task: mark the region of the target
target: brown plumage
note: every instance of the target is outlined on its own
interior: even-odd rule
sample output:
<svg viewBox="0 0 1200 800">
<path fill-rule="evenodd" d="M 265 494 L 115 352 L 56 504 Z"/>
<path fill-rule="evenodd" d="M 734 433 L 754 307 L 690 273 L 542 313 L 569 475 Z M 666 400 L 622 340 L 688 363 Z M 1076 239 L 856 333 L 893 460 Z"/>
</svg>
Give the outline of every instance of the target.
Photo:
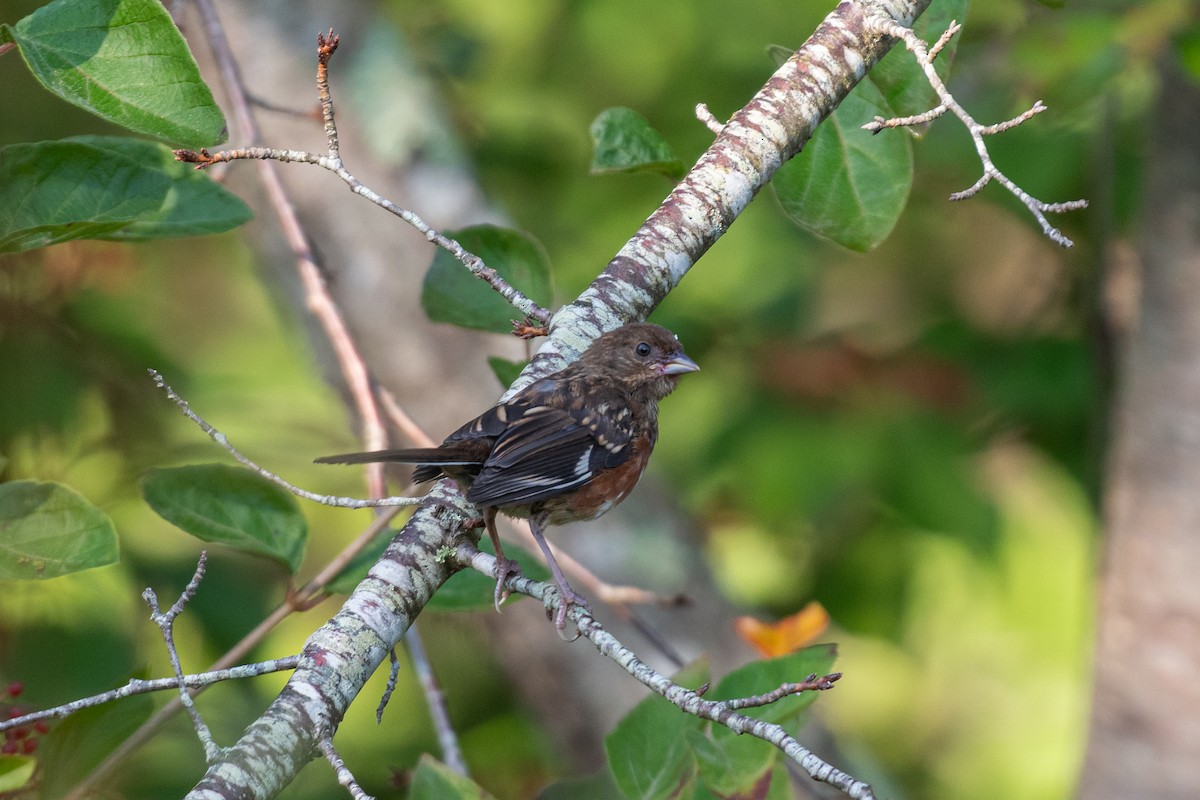
<svg viewBox="0 0 1200 800">
<path fill-rule="evenodd" d="M 584 604 L 583 598 L 570 587 L 544 539 L 542 527 L 594 519 L 621 502 L 637 484 L 657 439 L 658 402 L 673 391 L 680 375 L 699 369 L 669 330 L 649 323 L 632 323 L 602 335 L 571 365 L 534 383 L 457 429 L 439 447 L 376 451 L 318 458 L 323 463 L 405 462 L 419 464 L 412 477 L 417 483 L 449 475 L 463 490 L 467 499 L 481 509 L 498 558 L 496 605 L 503 599 L 503 581 L 515 565 L 504 557 L 494 522 L 496 513 L 529 518 L 531 530 L 548 561 L 563 598 L 556 616 L 556 628 L 563 631 L 568 603 Z"/>
</svg>

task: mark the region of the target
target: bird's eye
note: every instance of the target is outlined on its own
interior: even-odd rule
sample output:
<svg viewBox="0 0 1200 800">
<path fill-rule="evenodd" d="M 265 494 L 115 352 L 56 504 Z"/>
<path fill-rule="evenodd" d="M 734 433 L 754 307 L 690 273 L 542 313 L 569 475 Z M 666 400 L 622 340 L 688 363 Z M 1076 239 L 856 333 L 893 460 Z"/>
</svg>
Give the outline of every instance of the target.
<svg viewBox="0 0 1200 800">
<path fill-rule="evenodd" d="M 646 357 L 650 355 L 651 351 L 650 345 L 645 342 L 640 342 L 635 348 L 636 353 L 641 357 Z"/>
</svg>

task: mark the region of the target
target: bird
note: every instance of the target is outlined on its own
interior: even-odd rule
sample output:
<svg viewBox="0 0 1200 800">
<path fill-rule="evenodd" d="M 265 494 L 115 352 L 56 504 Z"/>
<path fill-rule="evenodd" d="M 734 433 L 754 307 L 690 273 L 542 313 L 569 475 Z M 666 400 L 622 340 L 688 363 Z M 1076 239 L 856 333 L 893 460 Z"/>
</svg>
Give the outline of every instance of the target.
<svg viewBox="0 0 1200 800">
<path fill-rule="evenodd" d="M 480 511 L 496 553 L 496 586 L 494 598 L 497 611 L 506 594 L 504 583 L 517 564 L 504 556 L 495 523 L 497 514 L 529 519 L 530 529 L 551 570 L 560 595 L 554 626 L 562 637 L 569 605 L 587 606 L 586 599 L 571 587 L 544 538 L 544 527 L 596 519 L 624 500 L 636 485 L 647 464 L 658 437 L 658 403 L 674 390 L 681 375 L 700 370 L 671 331 L 653 323 L 629 323 L 600 335 L 570 366 L 536 381 L 461 426 L 436 447 L 383 450 L 327 456 L 316 459 L 317 463 L 351 464 L 393 462 L 417 464 L 412 478 L 416 484 L 448 476 Z"/>
</svg>

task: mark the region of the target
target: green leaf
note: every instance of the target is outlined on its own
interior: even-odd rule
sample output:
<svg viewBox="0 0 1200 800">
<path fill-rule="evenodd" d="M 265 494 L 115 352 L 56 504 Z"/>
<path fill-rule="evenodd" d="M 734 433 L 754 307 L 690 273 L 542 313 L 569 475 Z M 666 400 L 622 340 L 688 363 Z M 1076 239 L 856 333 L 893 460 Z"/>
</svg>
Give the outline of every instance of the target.
<svg viewBox="0 0 1200 800">
<path fill-rule="evenodd" d="M 52 578 L 82 570 L 114 563 L 119 553 L 116 533 L 110 519 L 98 508 L 71 489 L 60 484 L 31 481 L 16 481 L 0 484 L 0 579 L 21 579 Z"/>
<path fill-rule="evenodd" d="M 554 783 L 542 789 L 536 796 L 537 800 L 622 800 L 623 796 L 614 783 L 611 775 L 606 769 L 588 776 L 565 779 Z"/>
<path fill-rule="evenodd" d="M 0 150 L 0 252 L 18 252 L 74 239 L 110 236 L 141 217 L 152 214 L 162 207 L 170 189 L 170 181 L 165 174 L 125 157 L 79 142 L 42 142 L 34 144 L 16 144 Z"/>
<path fill-rule="evenodd" d="M 512 332 L 511 320 L 521 315 L 485 282 L 476 277 L 447 251 L 439 249 L 425 278 L 421 300 L 424 309 L 431 320 L 465 327 L 503 333 Z M 446 233 L 500 274 L 510 284 L 541 305 L 548 306 L 553 296 L 553 284 L 548 257 L 539 242 L 523 232 L 489 225 L 480 225 Z"/>
<path fill-rule="evenodd" d="M 796 796 L 791 785 L 791 780 L 786 766 L 787 760 L 783 758 L 776 758 L 774 767 L 769 774 L 762 775 L 757 783 L 744 791 L 736 791 L 730 794 L 720 794 L 704 783 L 698 783 L 694 800 L 793 800 Z"/>
<path fill-rule="evenodd" d="M 190 148 L 208 147 L 225 140 L 225 121 L 203 79 L 185 42 L 163 6 L 154 0 L 55 0 L 14 24 L 0 26 L 0 41 L 16 42 L 28 67 L 39 82 L 56 95 L 122 127 Z"/>
<path fill-rule="evenodd" d="M 82 136 L 66 140 L 12 145 L 0 151 L 0 252 L 16 252 L 80 238 L 139 240 L 216 233 L 234 228 L 251 218 L 251 212 L 241 200 L 200 172 L 174 160 L 172 152 L 163 145 L 124 137 Z"/>
<path fill-rule="evenodd" d="M 63 796 L 149 718 L 154 709 L 154 700 L 148 695 L 138 695 L 79 711 L 55 726 L 53 730 L 42 739 L 39 748 L 44 783 L 40 788 L 40 797 L 54 798 Z"/>
<path fill-rule="evenodd" d="M 0 755 L 0 793 L 15 792 L 28 784 L 34 772 L 37 762 L 32 756 L 20 755 Z"/>
<path fill-rule="evenodd" d="M 508 388 L 517 378 L 523 369 L 528 365 L 529 361 L 512 361 L 498 357 L 492 356 L 488 358 L 488 363 L 494 374 L 498 379 L 503 387 Z"/>
<path fill-rule="evenodd" d="M 811 674 L 823 675 L 831 672 L 836 656 L 836 646 L 822 643 L 786 656 L 749 663 L 724 677 L 706 699 L 723 700 L 755 696 L 771 692 L 786 683 L 800 682 Z M 785 697 L 771 704 L 755 708 L 743 709 L 740 713 L 776 724 L 785 724 L 798 718 L 804 710 L 814 702 L 818 692 L 812 691 Z M 714 740 L 719 741 L 721 737 L 737 736 L 723 726 L 713 726 Z"/>
<path fill-rule="evenodd" d="M 427 605 L 429 609 L 439 611 L 469 611 L 492 610 L 496 580 L 472 569 L 463 569 L 454 574 L 437 592 Z M 534 580 L 547 581 L 551 574 L 535 557 L 511 543 L 505 550 L 507 557 L 516 561 L 522 574 Z M 485 535 L 478 544 L 481 551 L 492 553 L 493 549 L 489 537 Z M 513 594 L 509 602 L 525 596 Z"/>
<path fill-rule="evenodd" d="M 791 800 L 794 796 L 790 783 L 790 778 L 784 758 L 778 758 L 765 800 Z M 878 784 L 874 786 L 878 791 Z"/>
<path fill-rule="evenodd" d="M 688 730 L 687 735 L 689 744 L 696 756 L 700 780 L 712 792 L 721 798 L 735 797 L 746 800 L 765 797 L 772 780 L 771 773 L 779 750 L 766 742 L 749 736 L 723 737 L 714 740 L 699 730 Z"/>
<path fill-rule="evenodd" d="M 893 113 L 875 86 L 866 80 L 858 85 L 829 118 L 821 124 L 803 152 L 779 169 L 772 182 L 784 212 L 800 227 L 855 251 L 866 251 L 880 244 L 895 226 L 904 207 L 912 181 L 912 150 L 909 135 L 873 136 L 860 126 L 877 116 L 891 117 Z"/>
<path fill-rule="evenodd" d="M 592 174 L 643 172 L 657 172 L 677 180 L 684 175 L 684 166 L 665 139 L 649 123 L 641 114 L 629 108 L 616 107 L 603 110 L 591 124 L 590 129 L 594 147 L 591 168 Z"/>
<path fill-rule="evenodd" d="M 118 154 L 166 175 L 170 182 L 168 190 L 159 208 L 151 214 L 146 214 L 104 238 L 123 240 L 145 240 L 221 233 L 239 226 L 253 218 L 252 212 L 241 199 L 210 178 L 208 174 L 176 160 L 172 151 L 162 144 L 125 137 L 95 136 L 79 136 L 68 139 Z"/>
<path fill-rule="evenodd" d="M 470 779 L 456 773 L 427 754 L 423 754 L 413 775 L 408 795 L 409 800 L 482 800 L 491 796 Z"/>
<path fill-rule="evenodd" d="M 660 800 L 690 796 L 696 772 L 696 761 L 687 739 L 688 731 L 699 730 L 703 721 L 682 711 L 659 695 L 652 695 L 641 702 L 621 720 L 604 741 L 609 768 L 618 787 L 625 797 L 635 800 Z M 706 664 L 700 663 L 685 668 L 684 673 L 673 678 L 678 684 L 691 686 L 702 682 L 707 669 Z"/>
<path fill-rule="evenodd" d="M 920 67 L 901 44 L 892 49 L 818 129 L 802 153 L 781 168 L 773 180 L 774 190 L 786 214 L 800 227 L 850 249 L 864 252 L 877 246 L 889 236 L 905 206 L 912 180 L 912 134 L 922 132 L 926 126 L 913 126 L 900 130 L 885 130 L 873 136 L 860 128 L 877 116 L 887 118 L 920 113 L 937 104 L 937 98 Z M 932 45 L 953 20 L 963 22 L 970 0 L 936 0 L 914 25 L 916 33 Z M 936 70 L 944 80 L 948 75 L 959 37 L 953 37 L 934 61 Z M 767 53 L 781 64 L 791 53 L 774 45 Z"/>
<path fill-rule="evenodd" d="M 219 464 L 205 464 L 175 468 L 150 470 L 141 480 L 141 491 L 146 501 L 161 517 L 203 541 L 225 544 L 244 551 L 272 558 L 285 565 L 294 575 L 302 560 L 308 533 L 306 521 L 292 495 L 248 469 Z"/>
<path fill-rule="evenodd" d="M 923 71 L 902 43 L 898 43 L 870 72 L 866 78 L 880 90 L 891 112 L 880 116 L 896 115 L 909 116 L 927 111 L 939 102 Z M 917 19 L 913 31 L 931 47 L 948 27 L 952 21 L 965 22 L 970 0 L 937 0 Z M 948 78 L 961 33 L 954 36 L 941 51 L 934 62 L 935 70 L 944 81 Z M 911 126 L 902 130 L 883 131 L 878 136 L 904 137 L 906 133 L 923 133 L 927 125 Z"/>
</svg>

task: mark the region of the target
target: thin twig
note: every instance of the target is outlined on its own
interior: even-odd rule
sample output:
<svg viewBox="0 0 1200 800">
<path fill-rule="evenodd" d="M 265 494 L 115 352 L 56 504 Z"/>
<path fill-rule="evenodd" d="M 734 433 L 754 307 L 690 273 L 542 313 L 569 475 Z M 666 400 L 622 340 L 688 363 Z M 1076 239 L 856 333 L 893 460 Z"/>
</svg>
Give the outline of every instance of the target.
<svg viewBox="0 0 1200 800">
<path fill-rule="evenodd" d="M 330 738 L 322 738 L 318 743 L 319 748 L 326 759 L 331 765 L 340 784 L 346 788 L 351 797 L 355 800 L 374 800 L 374 798 L 363 790 L 337 752 Z"/>
<path fill-rule="evenodd" d="M 340 156 L 337 131 L 327 73 L 328 64 L 339 43 L 339 37 L 330 29 L 327 34 L 318 34 L 318 90 L 329 150 L 324 156 L 302 151 L 257 147 L 225 150 L 219 152 L 175 150 L 176 158 L 183 162 L 196 164 L 198 170 L 213 164 L 244 159 L 314 164 L 332 172 L 345 182 L 351 191 L 383 208 L 418 230 L 430 242 L 446 250 L 520 312 L 544 325 L 549 325 L 551 313 L 511 285 L 496 271 L 457 242 L 435 230 L 413 211 L 402 208 L 364 184 L 345 168 Z"/>
<path fill-rule="evenodd" d="M 406 631 L 405 644 L 420 684 L 428 701 L 444 762 L 452 771 L 465 776 L 469 774 L 465 757 L 454 730 L 445 701 L 445 696 L 432 669 L 421 638 L 417 632 L 417 628 L 415 624 Z"/>
<path fill-rule="evenodd" d="M 421 683 L 442 746 L 445 763 L 453 763 L 463 776 L 467 774 L 466 764 L 457 741 L 457 735 L 451 726 L 442 693 L 437 688 L 418 630 L 413 625 L 405 634 L 405 642 L 418 674 L 428 677 Z M 338 169 L 344 170 L 340 154 L 340 147 L 331 92 L 328 80 L 328 65 L 341 40 L 331 27 L 326 35 L 318 34 L 317 88 L 329 156 Z M 374 500 L 383 500 L 386 489 L 383 478 L 382 465 L 372 465 L 369 472 L 370 494 Z M 389 410 L 393 415 L 409 419 L 390 396 Z M 396 675 L 394 670 L 391 682 L 379 709 L 380 714 L 393 688 Z M 367 392 L 371 402 L 371 413 L 378 414 L 373 395 Z M 366 442 L 367 449 L 373 449 L 371 442 Z M 382 425 L 377 421 L 382 435 Z"/>
<path fill-rule="evenodd" d="M 926 124 L 942 116 L 948 108 L 942 104 L 919 114 L 903 117 L 897 117 L 886 119 L 877 116 L 872 122 L 866 124 L 862 127 L 875 135 L 885 129 L 915 126 Z"/>
<path fill-rule="evenodd" d="M 682 595 L 665 595 L 636 586 L 613 584 L 604 580 L 556 544 L 547 541 L 547 545 L 564 571 L 591 596 L 610 607 L 618 617 L 635 628 L 667 659 L 678 666 L 683 666 L 684 660 L 675 648 L 643 618 L 634 611 L 632 606 L 654 604 L 669 607 L 675 607 L 688 604 L 690 599 Z M 516 532 L 519 545 L 545 563 L 545 559 L 530 530 L 528 520 L 514 518 L 512 527 Z"/>
<path fill-rule="evenodd" d="M 437 443 L 425 432 L 399 404 L 392 393 L 386 389 L 380 388 L 378 393 L 385 413 L 395 427 L 416 447 L 435 447 Z"/>
<path fill-rule="evenodd" d="M 950 23 L 933 46 L 929 48 L 929 61 L 935 60 L 942 50 L 950 41 L 962 28 L 961 24 L 956 21 Z"/>
<path fill-rule="evenodd" d="M 980 135 L 994 135 L 1008 130 L 1021 124 L 1047 109 L 1041 100 L 1037 100 L 1030 108 L 1018 115 L 1008 120 L 979 128 Z"/>
<path fill-rule="evenodd" d="M 377 724 L 382 724 L 382 717 L 385 710 L 397 685 L 398 681 L 400 666 L 400 662 L 395 647 L 391 647 L 388 652 L 389 660 L 389 674 L 379 703 L 376 710 L 376 718 Z"/>
<path fill-rule="evenodd" d="M 326 34 L 318 34 L 318 54 L 317 85 L 318 97 L 322 113 L 323 126 L 327 139 L 328 152 L 340 165 L 340 148 L 334 113 L 332 97 L 328 81 L 328 65 L 340 42 L 340 38 L 331 27 Z"/>
<path fill-rule="evenodd" d="M 571 605 L 567 617 L 601 653 L 621 666 L 636 679 L 687 713 L 724 726 L 736 733 L 745 733 L 773 744 L 814 779 L 834 786 L 855 800 L 872 800 L 875 796 L 870 786 L 829 765 L 802 745 L 782 727 L 738 713 L 731 701 L 705 701 L 697 691 L 675 683 L 640 660 L 636 655 L 602 627 L 586 610 L 577 605 Z M 535 581 L 520 575 L 510 575 L 505 583 L 509 589 L 541 600 L 549 610 L 556 608 L 561 599 L 555 585 Z M 466 543 L 459 543 L 454 556 L 459 564 L 489 575 L 495 575 L 495 558 Z M 762 705 L 761 700 L 770 695 L 761 695 L 741 701 L 753 705 Z"/>
<path fill-rule="evenodd" d="M 213 764 L 220 755 L 220 747 L 216 745 L 210 730 L 201 717 L 185 682 L 180 658 L 173 637 L 173 623 L 194 596 L 205 574 L 207 555 L 207 551 L 201 551 L 196 569 L 193 576 L 176 602 L 165 612 L 160 611 L 156 594 L 152 588 L 146 588 L 141 595 L 151 610 L 151 619 L 159 628 L 168 652 L 170 662 L 176 676 L 180 701 L 191 718 L 196 734 L 204 749 L 207 763 Z"/>
<path fill-rule="evenodd" d="M 197 689 L 225 681 L 243 679 L 294 669 L 299 661 L 299 655 L 199 673 L 168 678 L 150 679 L 132 679 L 124 686 L 51 708 L 29 713 L 16 718 L 0 720 L 0 732 L 41 720 L 62 719 L 82 710 L 132 696 L 155 692 L 177 690 L 181 681 L 190 689 Z"/>
<path fill-rule="evenodd" d="M 250 147 L 215 152 L 182 150 L 174 151 L 178 161 L 196 164 L 199 170 L 215 164 L 239 160 L 253 159 L 286 163 L 304 163 L 316 165 L 333 173 L 348 185 L 351 191 L 396 216 L 417 230 L 429 241 L 447 251 L 477 277 L 484 281 L 519 312 L 543 325 L 549 325 L 552 314 L 515 288 L 480 258 L 467 250 L 457 241 L 440 233 L 414 212 L 399 206 L 364 184 L 341 164 L 340 158 L 330 155 L 278 148 Z"/>
<path fill-rule="evenodd" d="M 626 605 L 613 604 L 612 606 L 619 617 L 633 627 L 677 669 L 683 668 L 686 662 L 682 654 L 654 627 L 632 608 Z"/>
<path fill-rule="evenodd" d="M 832 689 L 837 681 L 842 677 L 842 673 L 832 673 L 822 676 L 813 673 L 806 677 L 804 681 L 796 683 L 785 683 L 773 691 L 759 695 L 717 702 L 732 710 L 760 707 L 772 704 L 785 697 L 809 691 L 824 691 Z"/>
<path fill-rule="evenodd" d="M 300 589 L 292 593 L 263 620 L 215 662 L 209 674 L 242 677 L 257 673 L 247 672 L 243 675 L 242 671 L 254 668 L 232 667 L 264 640 L 266 636 L 294 612 L 311 608 L 327 597 L 325 588 L 342 570 L 355 554 L 369 543 L 401 509 L 394 507 L 383 510 L 357 538 L 323 568 L 321 572 Z M 64 800 L 80 800 L 90 795 L 91 789 L 104 781 L 118 765 L 150 739 L 158 729 L 184 706 L 177 698 L 159 710 L 133 733 L 125 739 L 68 794 Z M 283 669 L 294 669 L 299 657 L 278 660 Z M 188 682 L 192 693 L 197 694 L 207 688 L 208 682 L 198 682 L 194 685 Z M 168 688 L 177 687 L 177 681 L 172 680 Z"/>
<path fill-rule="evenodd" d="M 718 135 L 724 130 L 724 123 L 721 123 L 712 113 L 705 103 L 698 103 L 695 108 L 695 116 L 713 133 Z"/>
<path fill-rule="evenodd" d="M 1048 203 L 1032 197 L 996 167 L 983 137 L 1003 132 L 1023 123 L 1047 109 L 1040 100 L 1023 113 L 1009 120 L 991 125 L 981 125 L 956 101 L 937 72 L 933 62 L 938 53 L 962 27 L 956 22 L 951 23 L 931 49 L 911 29 L 880 13 L 876 13 L 867 20 L 871 28 L 878 33 L 902 40 L 917 62 L 940 101 L 939 105 L 929 111 L 909 117 L 887 119 L 879 117 L 861 127 L 875 134 L 886 128 L 904 127 L 926 123 L 950 111 L 963 122 L 972 139 L 983 169 L 980 179 L 968 189 L 951 194 L 949 199 L 956 201 L 972 197 L 993 180 L 1009 191 L 1032 213 L 1046 236 L 1063 247 L 1073 247 L 1073 241 L 1049 223 L 1046 213 L 1059 213 L 1087 208 L 1087 200 Z"/>
<path fill-rule="evenodd" d="M 324 331 L 334 353 L 360 421 L 360 436 L 366 450 L 381 449 L 387 445 L 386 434 L 373 398 L 368 370 L 330 293 L 311 241 L 273 162 L 265 160 L 259 164 L 259 176 L 292 253 L 305 295 L 305 305 Z M 207 42 L 219 69 L 232 109 L 232 117 L 237 129 L 253 144 L 261 141 L 261 132 L 246 95 L 241 73 L 212 0 L 197 0 L 196 6 L 204 27 Z M 382 495 L 385 485 L 383 465 L 373 465 L 365 471 L 369 495 Z"/>
<path fill-rule="evenodd" d="M 215 442 L 225 449 L 240 463 L 295 495 L 325 505 L 346 508 L 373 508 L 416 505 L 420 502 L 420 498 L 397 496 L 368 500 L 348 497 L 317 494 L 298 487 L 272 472 L 260 466 L 237 450 L 223 433 L 192 411 L 187 401 L 180 397 L 156 370 L 148 369 L 149 373 L 155 382 L 180 409 L 185 416 L 196 424 Z"/>
</svg>

